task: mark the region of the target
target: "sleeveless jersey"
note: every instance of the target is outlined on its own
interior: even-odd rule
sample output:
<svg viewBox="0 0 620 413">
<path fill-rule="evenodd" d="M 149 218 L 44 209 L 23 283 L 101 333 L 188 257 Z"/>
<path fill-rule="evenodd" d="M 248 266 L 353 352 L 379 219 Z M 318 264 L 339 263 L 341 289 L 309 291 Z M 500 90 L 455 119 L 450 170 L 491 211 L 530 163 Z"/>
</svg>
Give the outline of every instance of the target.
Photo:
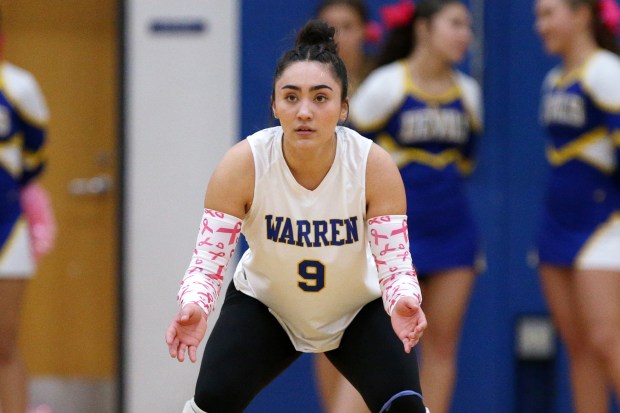
<svg viewBox="0 0 620 413">
<path fill-rule="evenodd" d="M 441 95 L 431 95 L 423 91 L 412 82 L 407 63 L 403 60 L 381 67 L 373 72 L 360 87 L 351 101 L 350 117 L 354 128 L 375 141 L 390 153 L 400 168 L 406 191 L 412 257 L 419 276 L 423 277 L 435 271 L 463 266 L 473 266 L 478 252 L 477 229 L 470 212 L 463 186 L 463 176 L 471 170 L 474 145 L 481 131 L 482 117 L 479 86 L 471 77 L 455 71 L 455 87 Z"/>
<path fill-rule="evenodd" d="M 242 231 L 249 246 L 239 262 L 234 277 L 235 288 L 265 304 L 283 327 L 297 350 L 307 352 L 322 352 L 337 348 L 344 330 L 364 305 L 381 296 L 376 266 L 369 247 L 367 235 L 365 181 L 367 158 L 372 142 L 348 128 L 338 126 L 336 156 L 330 170 L 316 190 L 308 190 L 297 182 L 286 164 L 282 150 L 283 133 L 281 126 L 260 131 L 247 138 L 253 154 L 255 166 L 255 185 L 252 205 L 243 222 Z"/>
<path fill-rule="evenodd" d="M 552 69 L 545 79 L 542 90 L 541 121 L 549 136 L 547 155 L 551 168 L 551 172 L 544 206 L 542 226 L 539 241 L 539 253 L 541 261 L 561 265 L 573 265 L 584 247 L 591 239 L 597 230 L 611 223 L 620 212 L 620 184 L 618 171 L 620 156 L 620 58 L 608 51 L 599 50 L 574 72 L 563 74 L 561 67 Z"/>
</svg>

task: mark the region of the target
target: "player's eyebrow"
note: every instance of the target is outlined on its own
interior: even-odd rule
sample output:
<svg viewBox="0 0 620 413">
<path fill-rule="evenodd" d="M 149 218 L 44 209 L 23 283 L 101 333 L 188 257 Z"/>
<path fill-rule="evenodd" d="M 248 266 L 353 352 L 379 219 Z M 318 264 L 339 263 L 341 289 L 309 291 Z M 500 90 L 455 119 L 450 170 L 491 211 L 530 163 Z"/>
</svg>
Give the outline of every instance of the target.
<svg viewBox="0 0 620 413">
<path fill-rule="evenodd" d="M 314 86 L 310 87 L 310 91 L 314 91 L 322 89 L 328 89 L 333 91 L 333 88 L 329 86 L 324 84 Z M 287 84 L 287 85 L 282 86 L 281 90 L 282 89 L 290 89 L 298 91 L 301 91 L 301 87 L 294 85 Z"/>
</svg>

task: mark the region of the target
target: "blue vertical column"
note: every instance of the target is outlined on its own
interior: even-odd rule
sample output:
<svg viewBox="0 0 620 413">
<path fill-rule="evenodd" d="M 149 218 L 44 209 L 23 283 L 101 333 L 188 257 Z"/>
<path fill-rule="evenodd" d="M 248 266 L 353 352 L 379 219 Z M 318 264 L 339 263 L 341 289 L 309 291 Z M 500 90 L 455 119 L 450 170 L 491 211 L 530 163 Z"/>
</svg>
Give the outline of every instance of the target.
<svg viewBox="0 0 620 413">
<path fill-rule="evenodd" d="M 521 334 L 515 337 L 515 346 L 532 341 L 536 344 L 537 336 L 541 347 L 539 352 L 513 351 L 515 413 L 526 412 L 545 412 L 554 411 L 553 395 L 557 394 L 556 355 L 557 342 L 554 338 L 547 307 L 540 286 L 536 265 L 536 240 L 542 206 L 548 168 L 545 156 L 545 135 L 539 123 L 540 91 L 543 80 L 547 72 L 556 62 L 545 54 L 535 29 L 534 3 L 525 7 L 513 1 L 510 5 L 509 46 L 511 57 L 508 76 L 509 90 L 508 124 L 509 146 L 509 207 L 508 211 L 510 248 L 509 253 L 509 269 L 510 311 L 513 316 L 512 327 L 515 332 L 529 320 L 536 320 L 539 325 L 546 328 L 520 329 Z M 556 411 L 568 411 L 565 403 L 559 402 Z M 546 350 L 541 343 L 548 332 L 550 337 Z"/>
<path fill-rule="evenodd" d="M 509 240 L 506 212 L 508 208 L 508 196 L 507 192 L 508 172 L 506 165 L 509 144 L 506 131 L 508 121 L 506 81 L 510 69 L 506 63 L 510 58 L 509 51 L 506 47 L 509 35 L 506 30 L 510 14 L 505 12 L 510 3 L 503 0 L 493 0 L 482 4 L 483 16 L 475 15 L 478 19 L 484 18 L 484 26 L 478 21 L 473 24 L 479 30 L 474 33 L 482 47 L 482 73 L 473 73 L 482 81 L 484 104 L 485 130 L 477 151 L 477 167 L 468 187 L 472 206 L 481 230 L 485 246 L 487 269 L 478 278 L 464 325 L 459 357 L 459 374 L 454 396 L 452 412 L 509 412 L 512 407 L 512 377 L 510 363 L 511 341 L 510 316 L 506 299 L 509 293 L 507 284 Z M 470 1 L 472 10 L 479 10 L 481 0 Z M 481 60 L 474 57 L 472 62 Z"/>
<path fill-rule="evenodd" d="M 518 320 L 525 314 L 547 315 L 535 269 L 526 260 L 534 244 L 538 213 L 540 207 L 545 174 L 544 141 L 538 122 L 538 106 L 540 83 L 551 63 L 542 50 L 533 29 L 534 19 L 532 5 L 504 0 L 484 1 L 484 32 L 475 35 L 483 35 L 484 64 L 481 78 L 485 105 L 485 132 L 478 151 L 478 167 L 470 185 L 472 200 L 486 243 L 487 270 L 478 280 L 464 327 L 459 364 L 460 372 L 452 411 L 489 411 L 516 412 L 531 408 L 547 409 L 550 401 L 536 396 L 554 394 L 552 375 L 553 363 L 533 363 L 516 353 Z M 526 387 L 532 374 L 549 386 L 546 392 L 530 393 Z M 480 0 L 471 1 L 472 8 L 480 6 Z"/>
</svg>

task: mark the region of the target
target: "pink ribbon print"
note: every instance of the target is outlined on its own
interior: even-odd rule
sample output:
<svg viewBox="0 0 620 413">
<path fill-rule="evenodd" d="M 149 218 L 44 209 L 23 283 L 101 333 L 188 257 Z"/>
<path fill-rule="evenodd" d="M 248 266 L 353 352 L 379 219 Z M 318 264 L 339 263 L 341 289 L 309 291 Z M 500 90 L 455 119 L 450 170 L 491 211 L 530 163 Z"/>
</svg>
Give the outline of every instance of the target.
<svg viewBox="0 0 620 413">
<path fill-rule="evenodd" d="M 216 211 L 205 208 L 198 235 L 197 244 L 188 268 L 183 278 L 177 299 L 181 307 L 189 303 L 195 303 L 201 306 L 207 315 L 212 312 L 219 295 L 227 266 L 234 253 L 241 231 L 242 222 L 238 218 Z"/>
<path fill-rule="evenodd" d="M 420 304 L 422 299 L 419 284 L 409 250 L 409 245 L 407 221 L 406 216 L 381 216 L 369 220 L 370 245 L 377 268 L 385 309 L 390 315 L 397 302 L 401 297 L 415 297 Z"/>
</svg>

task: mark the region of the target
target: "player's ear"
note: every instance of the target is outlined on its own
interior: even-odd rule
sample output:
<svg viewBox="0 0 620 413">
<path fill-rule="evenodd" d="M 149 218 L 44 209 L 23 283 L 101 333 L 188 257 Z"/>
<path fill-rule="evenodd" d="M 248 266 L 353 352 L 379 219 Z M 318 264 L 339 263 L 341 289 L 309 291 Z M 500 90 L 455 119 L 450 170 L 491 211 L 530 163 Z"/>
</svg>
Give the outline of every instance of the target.
<svg viewBox="0 0 620 413">
<path fill-rule="evenodd" d="M 271 105 L 272 113 L 274 118 L 277 119 L 278 119 L 277 112 L 276 113 L 275 103 L 272 97 Z"/>
<path fill-rule="evenodd" d="M 344 101 L 343 101 L 341 105 L 340 120 L 341 122 L 345 122 L 347 120 L 349 111 L 349 99 L 347 96 Z"/>
</svg>

